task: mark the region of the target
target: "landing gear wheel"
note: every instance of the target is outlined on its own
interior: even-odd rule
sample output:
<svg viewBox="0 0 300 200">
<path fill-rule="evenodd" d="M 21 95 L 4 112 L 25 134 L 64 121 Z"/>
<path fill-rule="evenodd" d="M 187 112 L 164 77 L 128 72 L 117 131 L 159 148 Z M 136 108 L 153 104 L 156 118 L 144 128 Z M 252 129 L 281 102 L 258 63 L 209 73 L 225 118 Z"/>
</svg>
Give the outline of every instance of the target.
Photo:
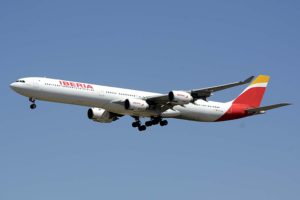
<svg viewBox="0 0 300 200">
<path fill-rule="evenodd" d="M 152 126 L 153 125 L 152 121 L 146 121 L 145 124 L 147 127 Z"/>
<path fill-rule="evenodd" d="M 36 108 L 35 99 L 31 97 L 30 96 L 29 101 L 33 104 L 30 105 L 30 109 L 35 109 Z"/>
<path fill-rule="evenodd" d="M 158 118 L 153 118 L 152 121 L 152 125 L 156 125 L 161 122 L 159 121 L 162 119 Z"/>
<path fill-rule="evenodd" d="M 144 125 L 140 126 L 138 128 L 139 131 L 145 131 L 146 130 L 146 126 Z"/>
<path fill-rule="evenodd" d="M 160 121 L 160 123 L 161 126 L 165 126 L 169 123 L 168 122 L 167 120 L 164 120 Z"/>
<path fill-rule="evenodd" d="M 132 127 L 136 128 L 136 127 L 140 126 L 140 122 L 138 121 L 132 123 Z"/>
<path fill-rule="evenodd" d="M 35 109 L 36 108 L 36 104 L 31 104 L 30 107 L 30 109 Z"/>
</svg>

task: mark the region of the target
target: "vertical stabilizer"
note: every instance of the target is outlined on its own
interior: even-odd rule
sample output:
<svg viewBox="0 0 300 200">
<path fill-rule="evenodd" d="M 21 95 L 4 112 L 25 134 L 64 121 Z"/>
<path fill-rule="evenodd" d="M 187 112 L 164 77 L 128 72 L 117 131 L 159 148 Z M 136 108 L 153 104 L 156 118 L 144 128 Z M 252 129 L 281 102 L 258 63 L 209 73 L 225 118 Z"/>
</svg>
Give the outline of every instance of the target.
<svg viewBox="0 0 300 200">
<path fill-rule="evenodd" d="M 260 75 L 255 79 L 254 79 L 248 87 L 233 101 L 233 104 L 242 104 L 247 105 L 254 108 L 259 107 L 260 105 L 264 94 L 268 83 L 270 79 L 270 77 L 265 75 Z"/>
</svg>

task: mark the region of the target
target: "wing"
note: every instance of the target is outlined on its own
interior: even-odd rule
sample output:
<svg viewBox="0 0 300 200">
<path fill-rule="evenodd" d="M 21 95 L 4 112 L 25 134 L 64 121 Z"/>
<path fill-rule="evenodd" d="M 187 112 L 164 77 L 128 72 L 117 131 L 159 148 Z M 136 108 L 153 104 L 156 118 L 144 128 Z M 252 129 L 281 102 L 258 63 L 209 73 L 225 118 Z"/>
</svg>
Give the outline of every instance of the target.
<svg viewBox="0 0 300 200">
<path fill-rule="evenodd" d="M 194 101 L 198 99 L 203 99 L 205 100 L 212 95 L 212 93 L 233 87 L 246 84 L 250 82 L 251 82 L 254 77 L 255 76 L 251 76 L 243 81 L 236 82 L 222 85 L 204 88 L 200 89 L 196 89 L 188 91 L 185 92 L 189 93 L 194 99 Z M 169 100 L 168 94 L 164 94 L 166 95 L 161 95 L 149 97 L 145 99 L 149 105 L 154 105 L 159 107 L 163 110 L 166 110 L 172 107 L 173 106 Z"/>
<path fill-rule="evenodd" d="M 213 92 L 215 92 L 223 90 L 234 87 L 246 84 L 251 82 L 254 77 L 255 76 L 251 76 L 243 81 L 236 82 L 222 85 L 205 88 L 199 89 L 195 89 L 190 91 L 190 93 L 194 99 L 206 99 L 206 98 L 211 96 Z"/>
</svg>

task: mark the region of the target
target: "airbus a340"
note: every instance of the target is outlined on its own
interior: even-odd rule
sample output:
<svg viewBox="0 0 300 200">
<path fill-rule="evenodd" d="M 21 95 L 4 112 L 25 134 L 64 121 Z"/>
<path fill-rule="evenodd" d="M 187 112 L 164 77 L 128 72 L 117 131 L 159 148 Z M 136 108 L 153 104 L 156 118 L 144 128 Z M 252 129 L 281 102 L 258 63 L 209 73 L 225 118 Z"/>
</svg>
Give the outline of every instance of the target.
<svg viewBox="0 0 300 200">
<path fill-rule="evenodd" d="M 173 90 L 166 94 L 162 94 L 128 89 L 118 88 L 78 82 L 38 77 L 21 78 L 9 85 L 13 90 L 22 95 L 28 97 L 31 103 L 30 108 L 36 109 L 36 100 L 38 100 L 78 105 L 90 107 L 87 112 L 88 118 L 97 122 L 108 123 L 112 122 L 125 115 L 131 115 L 134 119 L 132 126 L 138 128 L 139 131 L 144 131 L 148 127 L 155 125 L 159 125 L 164 126 L 168 124 L 167 118 L 174 118 L 188 120 L 207 122 L 216 122 L 237 119 L 264 113 L 268 110 L 288 105 L 290 103 L 283 103 L 260 107 L 261 102 L 269 80 L 269 76 L 264 75 L 260 75 L 255 78 L 252 76 L 243 81 L 222 85 L 199 89 L 187 90 Z M 233 100 L 225 103 L 210 101 L 207 99 L 215 92 L 237 86 L 246 84 L 250 83 L 248 87 L 237 97 Z M 139 119 L 144 117 L 150 119 L 143 124 Z"/>
</svg>

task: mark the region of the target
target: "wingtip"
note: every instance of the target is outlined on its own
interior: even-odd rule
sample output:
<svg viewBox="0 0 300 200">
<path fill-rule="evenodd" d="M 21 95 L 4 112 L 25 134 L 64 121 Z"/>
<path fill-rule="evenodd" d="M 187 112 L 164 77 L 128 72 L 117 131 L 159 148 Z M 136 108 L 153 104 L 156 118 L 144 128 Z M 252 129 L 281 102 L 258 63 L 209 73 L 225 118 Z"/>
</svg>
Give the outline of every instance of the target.
<svg viewBox="0 0 300 200">
<path fill-rule="evenodd" d="M 292 103 L 282 103 L 284 106 L 293 105 Z"/>
<path fill-rule="evenodd" d="M 249 77 L 242 82 L 246 83 L 250 83 L 253 79 L 255 76 L 251 76 Z"/>
<path fill-rule="evenodd" d="M 290 103 L 284 102 L 286 103 L 280 103 L 278 104 L 280 108 L 281 107 L 292 105 L 292 103 Z"/>
</svg>

